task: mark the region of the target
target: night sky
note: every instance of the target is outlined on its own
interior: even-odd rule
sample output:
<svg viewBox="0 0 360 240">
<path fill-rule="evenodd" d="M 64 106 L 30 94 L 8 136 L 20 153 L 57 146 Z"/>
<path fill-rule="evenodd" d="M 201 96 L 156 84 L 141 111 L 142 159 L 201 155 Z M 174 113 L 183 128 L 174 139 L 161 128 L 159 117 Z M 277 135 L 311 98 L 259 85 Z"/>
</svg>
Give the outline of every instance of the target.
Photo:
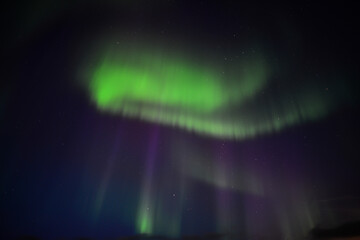
<svg viewBox="0 0 360 240">
<path fill-rule="evenodd" d="M 1 10 L 3 28 L 0 94 L 0 238 L 13 239 L 22 236 L 35 236 L 41 239 L 72 239 L 82 237 L 97 239 L 114 239 L 137 235 L 173 238 L 210 236 L 232 236 L 238 239 L 305 239 L 314 228 L 333 228 L 349 222 L 360 221 L 359 106 L 359 20 L 357 7 L 344 3 L 316 5 L 311 1 L 300 4 L 246 4 L 233 1 L 40 1 L 17 1 Z"/>
</svg>

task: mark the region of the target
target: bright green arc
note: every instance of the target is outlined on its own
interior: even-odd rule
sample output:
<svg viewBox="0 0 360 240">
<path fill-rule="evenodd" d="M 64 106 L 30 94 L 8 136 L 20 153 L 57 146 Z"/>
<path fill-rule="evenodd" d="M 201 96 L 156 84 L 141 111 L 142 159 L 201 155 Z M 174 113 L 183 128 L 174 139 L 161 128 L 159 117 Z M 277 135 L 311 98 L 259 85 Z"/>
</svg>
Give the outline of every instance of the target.
<svg viewBox="0 0 360 240">
<path fill-rule="evenodd" d="M 95 99 L 100 108 L 116 107 L 127 101 L 133 101 L 194 110 L 195 111 L 212 111 L 226 104 L 226 97 L 215 74 L 211 72 L 202 71 L 180 63 L 169 63 L 156 66 L 153 68 L 146 67 L 152 64 L 143 63 L 143 68 L 137 66 L 115 65 L 110 63 L 104 62 L 95 73 L 92 84 Z"/>
<path fill-rule="evenodd" d="M 301 93 L 294 96 L 296 103 L 281 102 L 274 104 L 265 102 L 264 106 L 256 105 L 256 109 L 249 108 L 248 104 L 261 97 L 261 92 L 267 84 L 269 76 L 269 69 L 263 57 L 254 56 L 231 62 L 226 65 L 218 61 L 212 62 L 208 59 L 195 61 L 193 58 L 167 51 L 132 48 L 121 48 L 123 49 L 109 51 L 93 72 L 88 88 L 94 102 L 99 110 L 111 113 L 177 127 L 201 134 L 224 138 L 241 139 L 251 137 L 261 133 L 273 132 L 302 121 L 313 120 L 325 115 L 328 111 L 330 102 L 317 94 Z"/>
</svg>

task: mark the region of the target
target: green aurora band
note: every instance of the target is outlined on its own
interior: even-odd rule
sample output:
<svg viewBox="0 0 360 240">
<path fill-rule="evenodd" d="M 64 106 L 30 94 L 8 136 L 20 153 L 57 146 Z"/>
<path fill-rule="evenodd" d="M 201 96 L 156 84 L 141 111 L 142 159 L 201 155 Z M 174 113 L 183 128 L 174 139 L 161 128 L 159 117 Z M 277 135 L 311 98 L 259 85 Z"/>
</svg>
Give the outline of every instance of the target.
<svg viewBox="0 0 360 240">
<path fill-rule="evenodd" d="M 100 111 L 177 127 L 200 134 L 227 139 L 242 139 L 265 133 L 274 132 L 303 121 L 314 120 L 325 115 L 329 109 L 331 101 L 322 93 L 314 91 L 300 91 L 288 94 L 291 101 L 284 101 L 284 96 L 278 101 L 267 99 L 264 93 L 271 77 L 271 69 L 265 58 L 258 54 L 247 55 L 240 58 L 226 61 L 211 61 L 208 57 L 205 61 L 192 56 L 159 49 L 152 50 L 152 48 L 128 47 L 117 50 L 112 50 L 108 52 L 92 73 L 92 77 L 88 86 L 92 100 Z"/>
</svg>

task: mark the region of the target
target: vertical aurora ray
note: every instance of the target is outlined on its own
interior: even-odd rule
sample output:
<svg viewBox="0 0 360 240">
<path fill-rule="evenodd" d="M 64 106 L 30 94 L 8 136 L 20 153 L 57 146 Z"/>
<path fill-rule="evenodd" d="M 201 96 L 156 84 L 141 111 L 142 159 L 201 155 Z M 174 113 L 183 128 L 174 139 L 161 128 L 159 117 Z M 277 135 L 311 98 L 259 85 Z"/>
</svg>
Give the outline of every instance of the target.
<svg viewBox="0 0 360 240">
<path fill-rule="evenodd" d="M 145 172 L 139 206 L 138 209 L 136 226 L 138 233 L 145 234 L 152 234 L 154 229 L 155 200 L 154 197 L 154 176 L 155 162 L 157 151 L 158 140 L 159 130 L 158 126 L 155 126 L 151 134 L 147 156 Z"/>
<path fill-rule="evenodd" d="M 221 183 L 222 187 L 216 188 L 216 224 L 217 232 L 224 233 L 239 233 L 244 234 L 246 229 L 245 226 L 246 213 L 244 212 L 243 199 L 242 194 L 248 194 L 251 192 L 251 187 L 242 188 L 243 189 L 238 189 L 238 185 L 244 184 L 234 177 L 234 175 L 241 174 L 236 169 L 232 161 L 232 154 L 226 143 L 222 142 L 219 146 L 216 147 L 214 163 L 215 164 L 214 171 L 214 183 Z M 246 191 L 247 188 L 249 188 L 250 191 Z"/>
<path fill-rule="evenodd" d="M 234 189 L 234 183 L 230 181 L 226 176 L 230 174 L 226 170 L 226 166 L 227 160 L 225 156 L 224 144 L 221 144 L 221 150 L 219 151 L 219 155 L 216 160 L 215 174 L 215 178 L 217 182 L 227 182 L 226 185 L 228 185 L 229 189 L 224 188 L 220 188 L 216 190 L 217 205 L 217 230 L 222 233 L 226 233 L 231 232 L 232 221 L 231 216 L 231 207 L 232 209 L 231 200 L 231 196 L 230 191 Z"/>
<path fill-rule="evenodd" d="M 155 226 L 155 233 L 160 235 L 174 238 L 178 238 L 181 233 L 181 223 L 183 211 L 183 206 L 185 191 L 185 187 L 183 183 L 174 181 L 178 183 L 170 185 L 176 185 L 176 191 L 169 192 L 167 187 L 163 186 L 162 190 L 160 194 L 161 198 L 157 199 L 156 209 Z M 173 178 L 175 176 L 170 176 Z"/>
<path fill-rule="evenodd" d="M 184 196 L 186 195 L 186 182 L 182 173 L 175 167 L 178 163 L 177 158 L 170 159 L 162 164 L 161 164 L 155 160 L 160 157 L 157 153 L 157 150 L 159 146 L 159 126 L 153 127 L 153 129 L 150 137 L 142 189 L 137 213 L 136 228 L 137 232 L 141 234 L 158 235 L 177 238 L 181 233 L 181 223 L 183 211 Z"/>
<path fill-rule="evenodd" d="M 100 213 L 103 206 L 103 204 L 106 194 L 109 183 L 110 182 L 113 171 L 114 163 L 115 162 L 118 155 L 118 153 L 120 145 L 120 133 L 117 133 L 115 138 L 113 150 L 110 156 L 108 157 L 105 171 L 104 171 L 102 180 L 101 180 L 98 191 L 96 195 L 95 206 L 94 216 L 95 220 L 96 220 Z"/>
<path fill-rule="evenodd" d="M 218 189 L 216 192 L 217 208 L 217 220 L 216 218 L 217 224 L 217 231 L 221 233 L 226 233 L 231 232 L 233 223 L 232 224 L 231 213 L 232 206 L 231 201 L 231 194 L 226 190 L 222 189 Z"/>
</svg>

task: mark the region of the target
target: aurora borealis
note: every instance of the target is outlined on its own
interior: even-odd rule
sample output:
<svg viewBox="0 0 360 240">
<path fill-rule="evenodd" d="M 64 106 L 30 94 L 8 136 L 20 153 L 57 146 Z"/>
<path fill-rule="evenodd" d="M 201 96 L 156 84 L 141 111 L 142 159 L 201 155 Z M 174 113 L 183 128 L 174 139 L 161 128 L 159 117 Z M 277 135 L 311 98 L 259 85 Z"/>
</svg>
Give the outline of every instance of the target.
<svg viewBox="0 0 360 240">
<path fill-rule="evenodd" d="M 252 53 L 247 56 L 238 57 L 229 63 L 217 63 L 206 59 L 213 64 L 198 62 L 183 59 L 165 49 L 141 50 L 145 47 L 129 47 L 125 42 L 126 48 L 110 49 L 93 73 L 88 85 L 91 97 L 100 111 L 107 112 L 183 128 L 190 131 L 222 138 L 230 138 L 241 139 L 279 130 L 309 120 L 315 120 L 324 116 L 331 110 L 333 99 L 322 93 L 312 94 L 314 86 L 310 86 L 306 91 L 294 92 L 292 101 L 284 103 L 283 96 L 279 96 L 280 101 L 272 104 L 260 102 L 256 110 L 250 110 L 252 102 L 257 100 L 264 101 L 261 95 L 271 79 L 271 68 L 265 58 Z M 265 104 L 273 109 L 260 109 Z M 121 46 L 121 42 L 116 43 Z"/>
<path fill-rule="evenodd" d="M 310 3 L 277 5 L 273 3 L 262 5 L 231 1 L 76 1 L 69 3 L 58 1 L 50 3 L 40 0 L 23 5 L 16 3 L 2 14 L 6 21 L 3 49 L 5 56 L 0 94 L 1 149 L 0 162 L 0 239 L 201 239 L 270 239 L 318 239 L 322 235 L 333 239 L 342 235 L 326 235 L 323 230 L 340 228 L 349 223 L 360 223 L 359 147 L 358 55 L 357 14 L 355 6 Z"/>
<path fill-rule="evenodd" d="M 184 60 L 166 56 L 166 51 L 162 50 L 146 52 L 139 52 L 139 48 L 133 47 L 133 50 L 125 49 L 118 50 L 118 56 L 107 57 L 95 71 L 89 86 L 92 97 L 100 110 L 115 113 L 121 113 L 126 116 L 139 117 L 143 119 L 182 127 L 186 129 L 217 136 L 229 137 L 233 135 L 238 138 L 249 134 L 242 125 L 228 120 L 214 119 L 214 115 L 223 114 L 230 110 L 232 105 L 239 105 L 257 93 L 266 85 L 267 75 L 266 65 L 262 59 L 247 59 L 237 64 L 225 74 L 224 69 L 217 69 Z"/>
</svg>

